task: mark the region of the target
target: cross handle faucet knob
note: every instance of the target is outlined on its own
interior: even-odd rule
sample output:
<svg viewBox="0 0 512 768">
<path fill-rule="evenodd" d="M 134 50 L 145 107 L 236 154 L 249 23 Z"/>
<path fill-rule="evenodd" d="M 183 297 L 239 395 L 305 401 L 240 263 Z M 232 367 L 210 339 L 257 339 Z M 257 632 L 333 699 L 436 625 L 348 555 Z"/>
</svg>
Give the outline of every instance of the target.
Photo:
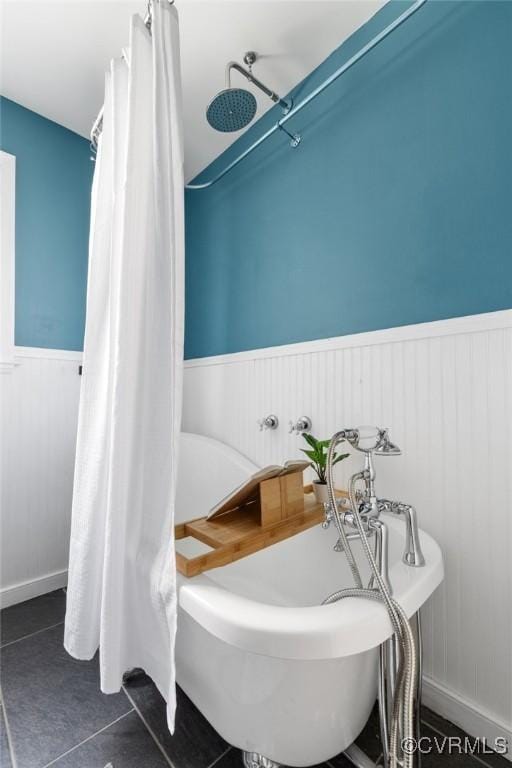
<svg viewBox="0 0 512 768">
<path fill-rule="evenodd" d="M 261 419 L 257 422 L 261 431 L 268 429 L 274 430 L 278 427 L 279 423 L 278 416 L 271 414 Z"/>
<path fill-rule="evenodd" d="M 289 432 L 290 434 L 294 432 L 300 434 L 304 432 L 310 432 L 312 425 L 311 419 L 307 416 L 301 416 L 294 424 L 291 420 L 289 423 Z"/>
</svg>

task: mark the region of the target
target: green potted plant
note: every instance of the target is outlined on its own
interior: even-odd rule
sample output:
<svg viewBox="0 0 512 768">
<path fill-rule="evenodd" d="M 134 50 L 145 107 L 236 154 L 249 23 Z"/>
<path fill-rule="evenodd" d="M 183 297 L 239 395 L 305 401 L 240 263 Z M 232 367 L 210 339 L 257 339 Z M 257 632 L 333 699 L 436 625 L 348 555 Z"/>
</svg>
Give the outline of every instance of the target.
<svg viewBox="0 0 512 768">
<path fill-rule="evenodd" d="M 318 503 L 324 503 L 328 502 L 327 480 L 327 454 L 331 440 L 319 440 L 310 434 L 304 433 L 303 437 L 309 446 L 309 449 L 301 449 L 310 460 L 310 464 L 318 478 L 312 482 L 315 497 Z M 335 453 L 333 460 L 333 466 L 348 457 L 348 453 L 343 454 Z"/>
</svg>

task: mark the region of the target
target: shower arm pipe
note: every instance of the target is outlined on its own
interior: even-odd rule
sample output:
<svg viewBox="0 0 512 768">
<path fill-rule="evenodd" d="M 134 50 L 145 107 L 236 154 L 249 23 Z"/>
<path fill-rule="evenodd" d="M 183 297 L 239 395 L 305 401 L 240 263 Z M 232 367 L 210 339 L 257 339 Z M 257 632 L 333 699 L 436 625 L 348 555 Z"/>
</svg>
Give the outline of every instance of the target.
<svg viewBox="0 0 512 768">
<path fill-rule="evenodd" d="M 226 67 L 226 88 L 231 89 L 231 82 L 230 73 L 232 69 L 236 70 L 246 78 L 250 82 L 263 92 L 275 103 L 279 103 L 284 110 L 289 111 L 293 104 L 284 100 L 276 93 L 270 89 L 263 83 L 259 79 L 254 76 L 250 70 L 247 70 L 235 61 L 230 61 Z"/>
<path fill-rule="evenodd" d="M 333 83 L 412 16 L 425 4 L 428 0 L 416 0 L 414 3 L 342 65 L 315 89 L 280 118 L 277 123 L 273 126 L 214 177 L 207 182 L 196 184 L 188 184 L 184 187 L 189 190 L 200 190 L 209 188 L 215 184 L 278 130 L 282 130 L 285 123 L 297 114 Z"/>
</svg>

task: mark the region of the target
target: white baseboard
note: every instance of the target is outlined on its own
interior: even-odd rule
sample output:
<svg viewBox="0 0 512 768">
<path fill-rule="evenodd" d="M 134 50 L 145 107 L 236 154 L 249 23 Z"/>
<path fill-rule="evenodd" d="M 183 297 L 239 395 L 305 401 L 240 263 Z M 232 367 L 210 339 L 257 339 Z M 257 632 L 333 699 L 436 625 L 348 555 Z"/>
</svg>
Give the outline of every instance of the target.
<svg viewBox="0 0 512 768">
<path fill-rule="evenodd" d="M 491 748 L 498 738 L 507 740 L 509 747 L 508 755 L 502 755 L 512 762 L 512 725 L 497 720 L 492 714 L 481 709 L 477 709 L 475 704 L 430 678 L 423 677 L 423 691 L 422 700 L 425 705 L 443 717 L 461 728 L 474 738 L 484 739 Z"/>
<path fill-rule="evenodd" d="M 68 571 L 64 570 L 46 575 L 37 579 L 20 583 L 13 586 L 2 588 L 0 591 L 0 608 L 5 608 L 66 586 Z"/>
</svg>

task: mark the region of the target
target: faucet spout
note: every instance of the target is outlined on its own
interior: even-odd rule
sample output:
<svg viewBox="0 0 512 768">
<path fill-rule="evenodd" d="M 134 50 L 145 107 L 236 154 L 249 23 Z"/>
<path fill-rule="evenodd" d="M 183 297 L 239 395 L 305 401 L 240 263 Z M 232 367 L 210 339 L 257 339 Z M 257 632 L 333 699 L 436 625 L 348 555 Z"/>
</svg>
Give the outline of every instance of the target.
<svg viewBox="0 0 512 768">
<path fill-rule="evenodd" d="M 410 505 L 406 505 L 404 512 L 406 519 L 406 544 L 403 559 L 405 563 L 413 567 L 421 567 L 425 565 L 425 559 L 421 549 L 419 538 L 417 519 L 417 514 L 415 508 Z"/>
<path fill-rule="evenodd" d="M 405 548 L 403 556 L 403 562 L 412 567 L 421 567 L 425 565 L 425 559 L 421 549 L 418 530 L 417 515 L 415 508 L 411 505 L 385 499 L 380 499 L 378 504 L 380 512 L 389 512 L 393 514 L 404 516 L 406 525 L 406 537 Z"/>
</svg>

